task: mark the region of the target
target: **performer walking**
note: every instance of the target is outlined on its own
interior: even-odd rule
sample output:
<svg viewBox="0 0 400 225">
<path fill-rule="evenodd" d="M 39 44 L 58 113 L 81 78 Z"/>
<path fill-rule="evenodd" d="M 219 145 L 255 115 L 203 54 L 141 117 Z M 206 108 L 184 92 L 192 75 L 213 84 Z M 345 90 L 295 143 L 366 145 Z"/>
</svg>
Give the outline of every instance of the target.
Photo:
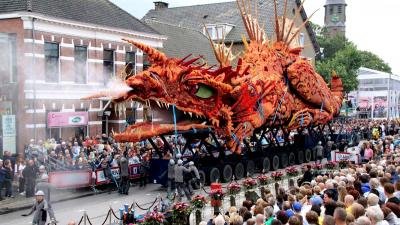
<svg viewBox="0 0 400 225">
<path fill-rule="evenodd" d="M 178 160 L 177 164 L 174 171 L 175 173 L 175 185 L 178 191 L 178 199 L 180 202 L 182 195 L 182 190 L 183 190 L 188 200 L 192 199 L 191 198 L 190 194 L 187 188 L 184 184 L 184 173 L 190 173 L 190 170 L 186 168 L 183 166 L 183 162 L 182 160 Z"/>
<path fill-rule="evenodd" d="M 168 180 L 167 184 L 168 186 L 167 191 L 167 195 L 170 196 L 175 192 L 175 161 L 172 159 L 170 159 L 168 166 L 168 172 L 167 177 L 168 175 Z"/>
<path fill-rule="evenodd" d="M 189 163 L 189 167 L 191 175 L 191 178 L 189 182 L 189 191 L 193 196 L 193 191 L 194 189 L 198 189 L 199 187 L 200 180 L 200 176 L 198 170 L 195 165 L 193 161 L 192 161 L 190 162 Z"/>
<path fill-rule="evenodd" d="M 24 214 L 21 216 L 28 216 L 34 213 L 34 216 L 32 222 L 33 225 L 45 225 L 47 220 L 47 214 L 48 212 L 52 223 L 53 225 L 56 222 L 53 211 L 48 209 L 51 209 L 45 199 L 45 195 L 43 191 L 40 190 L 36 192 L 35 197 L 36 195 L 36 200 L 31 210 L 28 214 Z"/>
</svg>

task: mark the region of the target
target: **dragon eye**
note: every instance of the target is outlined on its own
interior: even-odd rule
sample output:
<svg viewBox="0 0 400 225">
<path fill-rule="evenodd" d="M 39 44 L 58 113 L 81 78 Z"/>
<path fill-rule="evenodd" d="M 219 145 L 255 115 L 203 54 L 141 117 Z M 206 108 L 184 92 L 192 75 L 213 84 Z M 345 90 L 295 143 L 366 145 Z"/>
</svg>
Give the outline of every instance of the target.
<svg viewBox="0 0 400 225">
<path fill-rule="evenodd" d="M 207 99 L 213 96 L 214 94 L 214 89 L 213 89 L 210 87 L 203 84 L 198 84 L 196 87 L 197 90 L 196 90 L 194 94 L 198 97 L 200 98 Z"/>
</svg>

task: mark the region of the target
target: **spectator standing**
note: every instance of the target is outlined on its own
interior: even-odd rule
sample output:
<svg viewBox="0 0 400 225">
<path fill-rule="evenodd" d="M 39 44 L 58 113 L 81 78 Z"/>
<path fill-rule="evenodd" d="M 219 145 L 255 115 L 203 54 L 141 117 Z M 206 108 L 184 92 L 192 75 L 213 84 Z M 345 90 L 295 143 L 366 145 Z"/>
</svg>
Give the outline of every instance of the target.
<svg viewBox="0 0 400 225">
<path fill-rule="evenodd" d="M 25 187 L 25 180 L 22 174 L 23 169 L 24 171 L 25 165 L 25 161 L 21 158 L 23 157 L 19 157 L 16 162 L 14 172 L 15 170 L 15 176 L 18 180 L 18 192 L 21 194 L 23 194 L 25 190 L 24 185 Z"/>
<path fill-rule="evenodd" d="M 29 160 L 28 163 L 28 165 L 23 169 L 22 174 L 25 179 L 26 189 L 25 188 L 26 197 L 28 198 L 33 196 L 34 194 L 34 190 L 35 186 L 36 178 L 38 171 L 35 165 L 33 160 Z"/>
<path fill-rule="evenodd" d="M 2 197 L 2 190 L 4 186 L 5 172 L 5 170 L 3 170 L 3 162 L 1 158 L 0 161 L 0 201 L 5 200 Z"/>
<path fill-rule="evenodd" d="M 8 197 L 13 198 L 15 197 L 11 194 L 13 193 L 12 188 L 13 176 L 13 172 L 11 162 L 8 158 L 6 161 L 5 159 L 2 170 L 4 170 L 4 184 L 6 191 L 5 196 Z"/>
</svg>

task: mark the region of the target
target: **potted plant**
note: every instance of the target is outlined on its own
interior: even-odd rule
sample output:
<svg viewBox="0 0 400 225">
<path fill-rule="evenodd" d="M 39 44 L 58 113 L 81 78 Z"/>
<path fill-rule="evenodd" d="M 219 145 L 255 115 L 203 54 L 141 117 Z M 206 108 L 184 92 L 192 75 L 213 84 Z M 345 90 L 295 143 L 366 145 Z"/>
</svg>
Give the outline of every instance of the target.
<svg viewBox="0 0 400 225">
<path fill-rule="evenodd" d="M 257 181 L 255 179 L 251 178 L 246 178 L 242 183 L 243 188 L 248 191 L 249 190 L 254 189 L 256 187 L 257 183 Z"/>
<path fill-rule="evenodd" d="M 261 197 L 263 199 L 265 199 L 265 186 L 270 182 L 271 178 L 268 176 L 264 174 L 260 174 L 257 178 L 259 184 Z"/>
<path fill-rule="evenodd" d="M 201 211 L 203 207 L 207 204 L 207 200 L 206 200 L 205 196 L 201 195 L 197 195 L 192 198 L 191 203 L 195 210 L 195 214 L 196 224 L 199 224 L 202 220 L 202 215 Z"/>
<path fill-rule="evenodd" d="M 165 219 L 163 214 L 156 211 L 152 211 L 145 215 L 144 220 L 142 224 L 145 225 L 159 225 L 163 224 L 164 220 Z"/>
<path fill-rule="evenodd" d="M 276 181 L 278 181 L 282 180 L 283 177 L 283 173 L 280 171 L 275 171 L 271 173 L 271 177 Z"/>
<path fill-rule="evenodd" d="M 329 170 L 331 170 L 335 169 L 336 165 L 337 165 L 336 162 L 332 161 L 329 161 L 325 164 L 325 168 Z"/>
<path fill-rule="evenodd" d="M 285 168 L 287 169 L 285 170 L 287 175 L 290 177 L 293 177 L 298 175 L 299 173 L 299 172 L 296 167 L 292 166 L 292 167 Z"/>
<path fill-rule="evenodd" d="M 211 204 L 214 208 L 214 212 L 219 212 L 219 207 L 222 206 L 222 201 L 224 197 L 224 194 L 222 190 L 220 189 L 215 189 L 210 192 Z"/>
<path fill-rule="evenodd" d="M 177 225 L 185 224 L 189 224 L 189 217 L 192 210 L 192 209 L 188 203 L 178 202 L 179 203 L 175 203 L 172 207 L 172 217 L 173 221 L 172 224 Z"/>
<path fill-rule="evenodd" d="M 241 187 L 238 183 L 235 183 L 234 182 L 230 183 L 227 187 L 227 191 L 230 197 L 230 202 L 231 206 L 236 206 L 236 201 L 235 196 L 240 193 Z"/>
</svg>

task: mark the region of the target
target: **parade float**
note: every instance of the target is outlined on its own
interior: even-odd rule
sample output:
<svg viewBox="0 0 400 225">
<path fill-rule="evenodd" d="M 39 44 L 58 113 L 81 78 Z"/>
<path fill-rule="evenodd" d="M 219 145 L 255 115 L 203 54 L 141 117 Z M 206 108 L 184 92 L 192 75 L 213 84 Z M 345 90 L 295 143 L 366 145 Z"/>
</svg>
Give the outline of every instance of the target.
<svg viewBox="0 0 400 225">
<path fill-rule="evenodd" d="M 151 138 L 158 136 L 164 141 L 164 149 L 174 151 L 165 139 L 166 135 L 183 135 L 187 141 L 184 150 L 197 154 L 192 148 L 191 144 L 194 140 L 209 152 L 203 157 L 191 157 L 198 165 L 203 181 L 228 181 L 233 177 L 242 178 L 258 169 L 267 172 L 299 163 L 308 162 L 316 157 L 311 146 L 318 141 L 326 141 L 323 132 L 333 118 L 338 115 L 343 98 L 343 88 L 341 79 L 333 73 L 329 87 L 322 77 L 316 72 L 311 62 L 301 56 L 302 48 L 294 43 L 302 27 L 306 26 L 308 19 L 298 28 L 294 22 L 296 18 L 288 19 L 286 13 L 286 1 L 283 16 L 278 16 L 275 0 L 274 35 L 269 38 L 259 22 L 254 8 L 244 1 L 238 0 L 238 6 L 248 35 L 243 37 L 243 51 L 236 57 L 232 51 L 232 45 L 226 46 L 223 39 L 215 43 L 209 38 L 216 58 L 219 62 L 219 66 L 210 66 L 200 57 L 169 58 L 161 51 L 131 40 L 125 40 L 146 54 L 152 65 L 146 70 L 126 79 L 125 82 L 129 89 L 118 96 L 110 96 L 106 91 L 86 98 L 112 97 L 115 107 L 120 108 L 128 101 L 136 101 L 146 105 L 169 109 L 175 116 L 178 111 L 188 116 L 186 121 L 169 124 L 150 122 L 141 122 L 127 127 L 125 131 L 114 135 L 117 142 L 136 142 L 148 139 L 160 157 L 162 152 Z M 294 17 L 300 16 L 301 5 L 297 10 Z M 224 141 L 227 147 L 222 147 L 220 140 Z M 153 171 L 164 171 L 165 169 L 157 168 Z M 276 136 L 281 133 L 281 142 Z M 153 163 L 159 166 L 163 163 Z"/>
</svg>

